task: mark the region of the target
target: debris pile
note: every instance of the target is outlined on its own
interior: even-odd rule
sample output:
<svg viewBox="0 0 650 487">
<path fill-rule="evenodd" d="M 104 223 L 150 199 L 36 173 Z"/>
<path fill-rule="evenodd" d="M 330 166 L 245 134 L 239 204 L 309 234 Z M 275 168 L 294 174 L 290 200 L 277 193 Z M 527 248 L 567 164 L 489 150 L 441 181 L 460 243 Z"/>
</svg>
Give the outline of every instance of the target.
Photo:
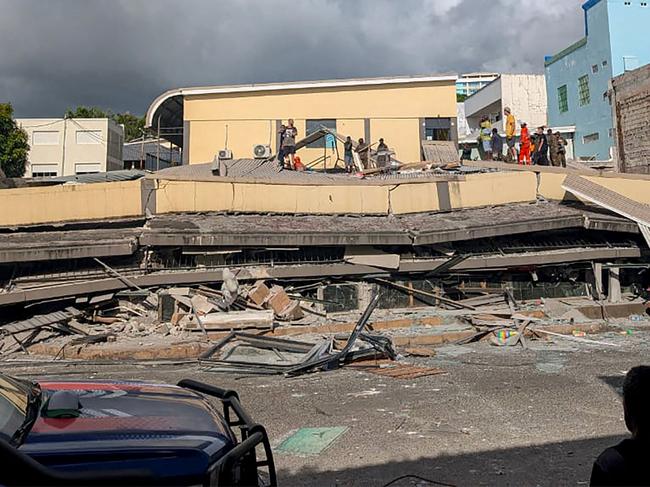
<svg viewBox="0 0 650 487">
<path fill-rule="evenodd" d="M 208 370 L 216 372 L 233 372 L 264 375 L 283 374 L 287 376 L 297 376 L 316 370 L 332 370 L 354 361 L 386 358 L 394 360 L 398 357 L 390 339 L 382 335 L 363 332 L 370 317 L 380 300 L 377 293 L 371 301 L 349 336 L 337 335 L 332 338 L 321 340 L 314 344 L 304 342 L 233 332 L 199 357 L 200 362 L 209 366 Z"/>
</svg>

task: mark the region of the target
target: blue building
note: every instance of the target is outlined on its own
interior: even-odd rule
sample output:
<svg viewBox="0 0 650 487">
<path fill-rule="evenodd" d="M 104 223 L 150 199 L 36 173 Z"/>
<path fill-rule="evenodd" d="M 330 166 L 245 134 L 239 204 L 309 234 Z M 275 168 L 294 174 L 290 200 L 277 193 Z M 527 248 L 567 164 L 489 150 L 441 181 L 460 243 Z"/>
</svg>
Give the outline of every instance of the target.
<svg viewBox="0 0 650 487">
<path fill-rule="evenodd" d="M 614 143 L 613 132 L 613 118 L 608 95 L 609 83 L 612 78 L 650 62 L 650 36 L 647 29 L 650 24 L 650 0 L 589 0 L 582 6 L 585 17 L 585 37 L 554 56 L 546 58 L 545 65 L 548 105 L 548 126 L 575 126 L 575 158 L 609 160 Z"/>
</svg>

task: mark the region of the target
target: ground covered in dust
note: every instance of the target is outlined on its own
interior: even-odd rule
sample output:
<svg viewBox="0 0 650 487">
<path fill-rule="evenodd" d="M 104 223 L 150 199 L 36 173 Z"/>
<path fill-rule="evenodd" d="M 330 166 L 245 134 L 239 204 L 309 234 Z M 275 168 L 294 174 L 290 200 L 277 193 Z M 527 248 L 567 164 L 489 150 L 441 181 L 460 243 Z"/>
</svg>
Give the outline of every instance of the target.
<svg viewBox="0 0 650 487">
<path fill-rule="evenodd" d="M 529 348 L 499 348 L 483 343 L 461 346 L 442 346 L 433 358 L 407 358 L 406 362 L 445 369 L 446 374 L 407 380 L 389 378 L 349 368 L 290 379 L 280 377 L 242 378 L 208 372 L 193 364 L 134 365 L 130 364 L 98 365 L 64 363 L 30 364 L 4 363 L 3 372 L 26 377 L 108 378 L 174 381 L 187 377 L 238 390 L 252 416 L 267 427 L 275 448 L 301 428 L 339 428 L 340 435 L 320 454 L 275 453 L 281 485 L 381 486 L 402 475 L 414 475 L 452 485 L 587 485 L 593 460 L 603 448 L 620 440 L 626 433 L 619 394 L 624 373 L 631 367 L 646 362 L 650 335 L 638 327 L 627 335 L 619 331 L 593 336 L 603 344 L 578 343 L 561 337 L 549 342 L 529 342 Z M 426 482 L 405 479 L 392 485 L 433 485 Z"/>
</svg>

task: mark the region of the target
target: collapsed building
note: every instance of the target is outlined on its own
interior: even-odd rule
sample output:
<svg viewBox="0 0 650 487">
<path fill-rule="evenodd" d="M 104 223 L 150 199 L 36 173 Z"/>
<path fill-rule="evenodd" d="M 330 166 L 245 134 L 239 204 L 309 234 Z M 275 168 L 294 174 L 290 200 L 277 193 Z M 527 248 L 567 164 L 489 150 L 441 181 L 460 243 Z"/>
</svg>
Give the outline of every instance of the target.
<svg viewBox="0 0 650 487">
<path fill-rule="evenodd" d="M 41 305 L 61 307 L 80 298 L 153 288 L 221 283 L 223 268 L 236 269 L 239 282 L 267 281 L 311 285 L 306 296 L 323 302 L 327 310 L 364 308 L 371 288 L 404 286 L 450 300 L 510 289 L 516 300 L 578 296 L 619 303 L 622 292 L 642 291 L 646 286 L 647 244 L 635 216 L 588 201 L 590 192 L 577 196 L 564 186 L 577 181 L 626 198 L 642 212 L 647 211 L 647 177 L 549 168 L 515 168 L 501 164 L 477 162 L 448 171 L 406 171 L 358 179 L 335 174 L 280 172 L 257 160 L 233 160 L 228 176 L 215 176 L 209 164 L 175 167 L 151 174 L 122 172 L 123 181 L 64 184 L 0 190 L 3 209 L 0 259 L 1 303 L 5 322 L 34 313 Z M 436 305 L 439 301 L 397 292 L 385 292 L 378 307 L 406 307 L 424 303 Z"/>
</svg>

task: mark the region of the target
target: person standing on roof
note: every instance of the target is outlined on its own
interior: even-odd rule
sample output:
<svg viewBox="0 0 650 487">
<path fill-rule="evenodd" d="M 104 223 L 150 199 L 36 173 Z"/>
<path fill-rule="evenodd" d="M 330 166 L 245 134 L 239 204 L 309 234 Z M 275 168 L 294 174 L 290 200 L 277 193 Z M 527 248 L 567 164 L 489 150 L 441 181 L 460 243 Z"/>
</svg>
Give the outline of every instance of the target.
<svg viewBox="0 0 650 487">
<path fill-rule="evenodd" d="M 492 155 L 493 159 L 499 161 L 503 160 L 503 140 L 499 134 L 496 127 L 492 129 L 491 143 Z"/>
<path fill-rule="evenodd" d="M 536 135 L 535 154 L 534 152 L 533 160 L 534 164 L 542 166 L 549 166 L 548 155 L 549 147 L 549 143 L 544 132 L 544 127 L 538 127 Z"/>
<path fill-rule="evenodd" d="M 524 165 L 522 164 L 531 165 L 531 141 L 526 122 L 521 122 L 520 148 L 519 161 L 519 165 Z"/>
<path fill-rule="evenodd" d="M 504 114 L 506 118 L 506 135 L 507 155 L 506 162 L 512 162 L 517 160 L 517 152 L 515 146 L 516 120 L 509 107 L 504 108 Z"/>
<path fill-rule="evenodd" d="M 359 155 L 361 163 L 364 169 L 368 167 L 369 153 L 369 146 L 365 142 L 363 138 L 358 139 L 357 152 Z"/>
<path fill-rule="evenodd" d="M 470 145 L 466 143 L 463 146 L 462 151 L 461 160 L 466 160 L 470 161 L 471 159 L 472 149 Z"/>
<path fill-rule="evenodd" d="M 284 131 L 281 135 L 282 139 L 281 148 L 284 156 L 289 156 L 289 161 L 290 169 L 295 169 L 294 161 L 294 157 L 296 150 L 296 138 L 298 134 L 298 130 L 294 125 L 294 119 L 289 119 Z"/>
<path fill-rule="evenodd" d="M 345 168 L 347 173 L 352 173 L 354 165 L 353 150 L 353 143 L 351 137 L 347 135 L 344 145 L 344 156 Z"/>
<path fill-rule="evenodd" d="M 491 144 L 492 136 L 492 125 L 488 117 L 484 117 L 480 124 L 481 131 L 480 133 L 480 137 L 485 155 L 485 160 L 492 160 L 492 148 Z"/>
<path fill-rule="evenodd" d="M 567 141 L 564 139 L 559 131 L 555 132 L 555 137 L 557 141 L 557 159 L 560 167 L 566 168 L 566 151 Z"/>
<path fill-rule="evenodd" d="M 547 130 L 546 137 L 549 148 L 549 155 L 550 165 L 555 167 L 559 167 L 558 152 L 558 141 L 553 132 L 550 128 Z"/>
<path fill-rule="evenodd" d="M 282 145 L 283 145 L 284 133 L 286 130 L 286 125 L 282 124 L 278 132 L 280 140 L 279 143 L 279 147 L 277 157 L 277 161 L 281 169 L 285 168 L 284 167 L 285 161 L 285 154 Z"/>
<path fill-rule="evenodd" d="M 389 147 L 385 144 L 385 142 L 383 138 L 379 138 L 379 143 L 377 147 L 377 152 L 384 152 L 389 151 Z"/>
<path fill-rule="evenodd" d="M 493 154 L 491 142 L 492 138 L 492 124 L 489 117 L 483 117 L 480 123 L 480 137 L 485 159 L 488 160 L 492 160 Z"/>
</svg>

